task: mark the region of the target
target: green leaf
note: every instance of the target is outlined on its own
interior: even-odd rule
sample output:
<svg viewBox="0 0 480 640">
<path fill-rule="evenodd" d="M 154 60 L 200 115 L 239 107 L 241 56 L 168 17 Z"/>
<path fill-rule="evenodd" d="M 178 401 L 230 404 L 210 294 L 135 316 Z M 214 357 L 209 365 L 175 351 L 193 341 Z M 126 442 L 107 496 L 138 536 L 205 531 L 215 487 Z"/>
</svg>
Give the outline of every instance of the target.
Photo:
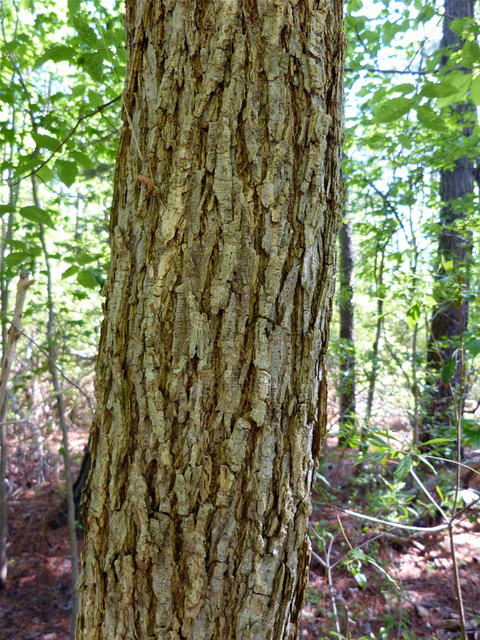
<svg viewBox="0 0 480 640">
<path fill-rule="evenodd" d="M 75 181 L 77 176 L 77 166 L 75 162 L 64 160 L 60 160 L 60 159 L 55 162 L 55 167 L 57 171 L 58 176 L 63 183 L 69 188 Z"/>
<path fill-rule="evenodd" d="M 377 107 L 374 111 L 374 121 L 381 123 L 388 123 L 398 119 L 404 115 L 414 106 L 414 102 L 412 99 L 408 99 L 404 97 L 398 97 L 387 101 Z"/>
<path fill-rule="evenodd" d="M 89 269 L 78 271 L 77 278 L 78 283 L 87 288 L 91 289 L 95 289 L 99 287 L 99 283 L 95 274 Z"/>
<path fill-rule="evenodd" d="M 406 29 L 409 25 L 408 21 L 401 23 L 392 22 L 386 21 L 383 26 L 384 34 L 384 44 L 389 45 L 397 33 L 407 30 Z"/>
<path fill-rule="evenodd" d="M 101 82 L 103 79 L 103 68 L 104 58 L 102 54 L 98 52 L 93 52 L 91 53 L 86 53 L 82 55 L 79 61 L 94 81 Z"/>
<path fill-rule="evenodd" d="M 90 26 L 88 22 L 91 18 L 85 14 L 83 14 L 73 19 L 73 25 L 78 34 L 82 44 L 87 45 L 90 49 L 94 48 L 99 44 L 97 36 L 94 30 Z"/>
<path fill-rule="evenodd" d="M 459 18 L 451 21 L 450 25 L 450 29 L 455 33 L 461 38 L 466 34 L 470 32 L 474 34 L 479 32 L 479 26 L 477 22 L 474 18 L 465 17 L 463 18 Z"/>
<path fill-rule="evenodd" d="M 470 87 L 470 95 L 472 100 L 476 105 L 480 105 L 480 74 L 475 77 L 472 80 Z"/>
<path fill-rule="evenodd" d="M 433 444 L 450 442 L 452 440 L 448 438 L 435 438 L 429 440 L 425 442 L 420 443 L 416 446 L 423 447 L 425 447 L 430 445 Z"/>
<path fill-rule="evenodd" d="M 448 96 L 455 94 L 457 91 L 456 87 L 446 79 L 442 79 L 439 83 L 426 82 L 421 91 L 421 95 L 431 98 L 436 98 Z"/>
<path fill-rule="evenodd" d="M 82 83 L 82 84 L 77 85 L 73 88 L 71 92 L 71 96 L 72 98 L 76 98 L 80 96 L 83 96 L 86 92 L 86 85 Z"/>
<path fill-rule="evenodd" d="M 409 326 L 412 330 L 414 329 L 419 320 L 421 315 L 422 305 L 421 301 L 416 301 L 410 308 L 407 312 L 407 322 Z"/>
<path fill-rule="evenodd" d="M 51 181 L 53 177 L 53 173 L 51 169 L 48 165 L 45 165 L 39 169 L 36 173 L 37 176 L 45 183 L 47 183 Z"/>
<path fill-rule="evenodd" d="M 30 254 L 23 252 L 12 252 L 6 257 L 5 261 L 8 267 L 12 268 L 31 258 Z"/>
<path fill-rule="evenodd" d="M 477 356 L 480 352 L 480 339 L 469 340 L 465 345 L 465 350 L 473 356 Z"/>
<path fill-rule="evenodd" d="M 59 146 L 59 142 L 57 139 L 47 135 L 40 134 L 33 132 L 32 135 L 33 138 L 39 147 L 48 149 L 48 150 L 52 151 L 56 150 Z"/>
<path fill-rule="evenodd" d="M 18 49 L 18 41 L 14 39 L 14 40 L 9 41 L 4 43 L 3 47 L 6 52 L 13 52 Z"/>
<path fill-rule="evenodd" d="M 465 67 L 470 68 L 478 61 L 480 60 L 480 49 L 476 41 L 472 40 L 467 40 L 464 44 L 462 54 L 462 63 Z"/>
<path fill-rule="evenodd" d="M 49 213 L 43 209 L 34 205 L 33 205 L 20 208 L 19 213 L 21 216 L 33 222 L 40 224 L 44 224 L 52 228 L 54 228 L 53 222 Z"/>
<path fill-rule="evenodd" d="M 449 357 L 446 361 L 441 371 L 441 379 L 444 384 L 448 384 L 451 380 L 453 376 L 455 371 L 456 359 L 455 357 Z"/>
<path fill-rule="evenodd" d="M 13 89 L 12 87 L 1 87 L 0 90 L 0 102 L 6 103 L 9 104 L 14 104 L 16 99 L 16 93 Z"/>
<path fill-rule="evenodd" d="M 50 60 L 54 62 L 65 61 L 75 61 L 78 54 L 77 50 L 75 48 L 64 45 L 58 44 L 60 45 L 54 45 L 46 50 L 34 63 L 33 68 L 36 69 L 47 61 Z"/>
<path fill-rule="evenodd" d="M 392 91 L 395 92 L 402 93 L 406 94 L 414 92 L 416 89 L 415 85 L 414 85 L 410 83 L 400 83 L 402 84 L 395 85 L 392 87 Z"/>
<path fill-rule="evenodd" d="M 477 447 L 480 446 L 480 424 L 477 420 L 462 418 L 462 428 L 463 434 L 465 438 L 469 445 Z"/>
<path fill-rule="evenodd" d="M 88 101 L 91 106 L 95 109 L 102 105 L 104 101 L 103 97 L 99 93 L 98 91 L 90 90 L 88 92 Z"/>
<path fill-rule="evenodd" d="M 74 265 L 71 266 L 63 272 L 61 278 L 64 279 L 65 279 L 78 272 L 78 267 Z"/>
<path fill-rule="evenodd" d="M 78 151 L 71 151 L 69 155 L 76 160 L 77 163 L 85 167 L 90 168 L 94 168 L 94 164 L 90 156 L 82 152 Z"/>
<path fill-rule="evenodd" d="M 409 472 L 413 464 L 413 460 L 411 454 L 406 454 L 400 461 L 396 468 L 394 473 L 395 477 L 399 480 L 403 480 Z"/>
<path fill-rule="evenodd" d="M 455 87 L 455 91 L 453 95 L 447 96 L 438 100 L 438 107 L 443 108 L 455 102 L 461 102 L 466 98 L 472 79 L 470 73 L 465 73 L 459 70 L 454 70 L 448 74 L 449 82 Z"/>
<path fill-rule="evenodd" d="M 365 587 L 367 583 L 367 579 L 365 575 L 361 572 L 359 572 L 354 574 L 354 578 L 361 588 Z"/>
<path fill-rule="evenodd" d="M 12 247 L 18 251 L 26 252 L 27 250 L 27 246 L 25 242 L 12 239 L 5 239 L 5 244 L 7 244 Z"/>
<path fill-rule="evenodd" d="M 74 20 L 77 18 L 80 12 L 81 6 L 82 4 L 82 0 L 68 0 L 68 9 L 69 17 Z"/>
<path fill-rule="evenodd" d="M 14 212 L 15 211 L 15 207 L 11 205 L 0 205 L 0 216 L 1 216 L 6 213 Z"/>
<path fill-rule="evenodd" d="M 18 165 L 15 171 L 15 176 L 18 176 L 30 172 L 40 165 L 45 159 L 40 155 L 30 155 L 28 156 L 20 157 Z"/>
<path fill-rule="evenodd" d="M 428 128 L 437 131 L 445 131 L 445 123 L 443 119 L 428 105 L 422 105 L 417 107 L 417 115 L 419 122 Z"/>
<path fill-rule="evenodd" d="M 349 0 L 348 5 L 348 10 L 349 14 L 351 12 L 358 11 L 362 9 L 362 4 L 361 0 Z"/>
<path fill-rule="evenodd" d="M 35 257 L 39 257 L 42 255 L 43 251 L 41 247 L 35 246 L 29 246 L 26 251 L 30 256 Z"/>
<path fill-rule="evenodd" d="M 76 263 L 80 265 L 84 265 L 94 261 L 95 257 L 85 252 L 81 252 L 75 256 Z"/>
<path fill-rule="evenodd" d="M 443 256 L 441 256 L 441 262 L 444 269 L 446 273 L 450 274 L 453 272 L 454 264 L 453 260 L 448 260 Z"/>
<path fill-rule="evenodd" d="M 417 19 L 418 22 L 425 22 L 431 19 L 435 14 L 435 10 L 432 6 L 428 5 L 425 5 L 418 14 Z"/>
</svg>

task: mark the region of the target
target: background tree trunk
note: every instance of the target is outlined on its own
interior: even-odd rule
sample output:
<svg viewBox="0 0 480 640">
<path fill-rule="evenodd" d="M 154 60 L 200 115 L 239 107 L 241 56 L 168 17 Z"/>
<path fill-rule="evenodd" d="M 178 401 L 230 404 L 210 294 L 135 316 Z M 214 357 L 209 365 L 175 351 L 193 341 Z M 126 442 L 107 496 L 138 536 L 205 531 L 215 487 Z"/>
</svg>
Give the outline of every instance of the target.
<svg viewBox="0 0 480 640">
<path fill-rule="evenodd" d="M 335 240 L 343 198 L 340 168 L 343 33 L 340 0 L 262 0 L 128 1 L 126 12 L 128 61 L 123 113 L 125 122 L 118 152 L 110 231 L 112 254 L 96 379 L 98 410 L 91 437 L 92 467 L 87 490 L 88 503 L 77 640 L 145 639 L 295 639 L 309 566 L 308 522 L 311 486 L 325 422 L 325 381 L 323 362 L 328 336 L 335 263 Z"/>
<path fill-rule="evenodd" d="M 23 270 L 20 274 L 17 286 L 16 300 L 11 324 L 7 333 L 6 343 L 4 347 L 0 372 L 0 589 L 5 588 L 7 584 L 8 564 L 7 549 L 8 527 L 7 522 L 8 514 L 6 476 L 8 455 L 7 450 L 7 427 L 6 423 L 7 407 L 7 387 L 15 353 L 17 341 L 20 335 L 23 309 L 27 290 L 35 281 L 28 278 L 28 272 Z"/>
<path fill-rule="evenodd" d="M 460 334 L 466 330 L 468 321 L 468 303 L 463 294 L 469 286 L 469 264 L 471 257 L 471 239 L 468 229 L 469 206 L 467 199 L 474 194 L 474 164 L 472 158 L 462 157 L 455 161 L 453 169 L 442 169 L 440 179 L 440 195 L 442 203 L 440 214 L 440 231 L 438 241 L 438 275 L 439 281 L 450 273 L 451 280 L 448 285 L 440 284 L 438 297 L 443 298 L 433 315 L 431 323 L 431 337 L 428 350 L 428 371 L 433 373 L 430 380 L 431 394 L 420 439 L 424 442 L 436 436 L 438 426 L 452 427 L 456 421 L 456 395 L 461 382 L 460 358 L 455 355 L 458 351 Z M 462 44 L 457 34 L 449 28 L 453 20 L 463 18 L 473 18 L 475 0 L 445 0 L 442 47 L 457 48 Z M 452 108 L 464 125 L 463 136 L 470 136 L 476 115 L 475 106 L 468 104 L 458 104 Z M 447 381 L 440 371 L 452 357 L 456 360 L 451 379 Z M 451 266 L 449 272 L 445 267 L 449 262 Z M 444 57 L 443 66 L 448 61 Z"/>
<path fill-rule="evenodd" d="M 354 266 L 351 223 L 345 217 L 340 227 L 339 240 L 339 285 L 340 357 L 339 368 L 340 372 L 339 387 L 339 423 L 342 440 L 348 441 L 348 437 L 355 428 L 355 354 L 354 335 L 353 270 Z"/>
</svg>

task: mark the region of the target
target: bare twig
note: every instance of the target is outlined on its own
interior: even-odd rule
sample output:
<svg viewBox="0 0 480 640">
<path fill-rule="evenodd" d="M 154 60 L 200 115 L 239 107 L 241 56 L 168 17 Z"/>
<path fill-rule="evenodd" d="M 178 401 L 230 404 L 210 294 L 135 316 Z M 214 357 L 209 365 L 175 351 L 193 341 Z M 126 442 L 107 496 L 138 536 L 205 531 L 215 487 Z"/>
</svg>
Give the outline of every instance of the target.
<svg viewBox="0 0 480 640">
<path fill-rule="evenodd" d="M 388 526 L 393 528 L 397 528 L 416 532 L 429 533 L 433 533 L 444 530 L 448 528 L 448 524 L 443 524 L 430 527 L 420 527 L 411 525 L 407 525 L 386 520 L 370 516 L 337 506 L 334 507 L 334 508 L 354 517 L 361 519 Z"/>
<path fill-rule="evenodd" d="M 435 499 L 431 493 L 427 488 L 422 482 L 412 467 L 411 467 L 409 472 L 415 481 L 425 494 L 430 502 L 431 502 L 442 516 L 445 521 L 448 521 L 449 518 L 441 506 Z"/>
</svg>

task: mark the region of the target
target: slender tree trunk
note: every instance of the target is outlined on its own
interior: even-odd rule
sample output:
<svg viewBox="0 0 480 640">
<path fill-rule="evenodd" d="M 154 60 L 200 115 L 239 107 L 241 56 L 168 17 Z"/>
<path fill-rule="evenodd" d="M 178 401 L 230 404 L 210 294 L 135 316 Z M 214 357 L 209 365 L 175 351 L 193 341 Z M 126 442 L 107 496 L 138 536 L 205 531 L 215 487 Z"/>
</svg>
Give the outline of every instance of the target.
<svg viewBox="0 0 480 640">
<path fill-rule="evenodd" d="M 426 441 L 435 436 L 435 431 L 438 426 L 449 427 L 456 423 L 456 394 L 461 383 L 460 360 L 457 356 L 460 334 L 466 330 L 468 322 L 468 303 L 463 294 L 468 289 L 469 277 L 469 265 L 471 258 L 471 239 L 468 229 L 468 206 L 467 199 L 474 193 L 474 161 L 467 157 L 463 157 L 456 160 L 452 169 L 442 169 L 440 180 L 440 195 L 442 203 L 440 214 L 441 229 L 438 241 L 438 272 L 439 280 L 450 273 L 451 281 L 449 286 L 440 285 L 439 292 L 445 298 L 440 303 L 432 318 L 428 354 L 428 371 L 432 373 L 430 385 L 431 392 L 420 439 Z M 449 28 L 453 20 L 463 18 L 473 18 L 474 8 L 474 0 L 445 0 L 442 47 L 457 48 L 462 44 L 457 34 Z M 475 108 L 467 103 L 454 106 L 453 111 L 464 124 L 463 135 L 470 136 L 476 115 Z M 449 381 L 439 373 L 452 357 L 456 360 L 453 375 Z M 444 267 L 448 262 L 452 265 L 448 273 Z"/>
<path fill-rule="evenodd" d="M 43 224 L 39 224 L 39 234 L 44 256 L 47 280 L 47 309 L 48 313 L 47 328 L 47 342 L 48 366 L 56 401 L 57 413 L 62 435 L 63 453 L 65 480 L 65 485 L 67 500 L 67 518 L 71 558 L 72 576 L 72 589 L 71 636 L 73 640 L 75 633 L 75 623 L 78 611 L 77 583 L 79 574 L 79 563 L 78 546 L 76 533 L 75 510 L 71 469 L 71 461 L 69 448 L 68 427 L 66 419 L 66 411 L 62 386 L 58 375 L 54 303 L 53 296 L 52 273 Z M 32 192 L 35 205 L 39 207 L 40 203 L 37 193 L 37 187 L 35 176 L 32 176 Z"/>
<path fill-rule="evenodd" d="M 339 422 L 341 437 L 348 442 L 348 435 L 352 433 L 355 427 L 355 356 L 354 333 L 353 272 L 354 263 L 353 256 L 352 230 L 350 221 L 344 218 L 339 232 L 339 254 L 340 258 L 339 279 L 339 289 L 340 351 L 339 368 L 340 372 L 339 389 Z"/>
<path fill-rule="evenodd" d="M 10 167 L 6 172 L 8 188 L 8 205 L 12 208 L 9 212 L 7 218 L 2 220 L 1 227 L 0 262 L 0 299 L 2 350 L 2 358 L 7 342 L 7 334 L 9 326 L 8 318 L 9 296 L 9 280 L 7 276 L 6 262 L 5 261 L 8 242 L 12 239 L 13 227 L 15 216 L 15 208 L 17 203 L 19 192 L 19 185 L 14 179 L 14 171 Z M 6 166 L 13 166 L 14 146 L 6 143 L 3 147 L 3 159 Z M 16 111 L 13 107 L 10 117 L 10 125 L 13 131 L 16 127 Z M 11 78 L 12 84 L 16 78 L 14 72 Z"/>
<path fill-rule="evenodd" d="M 376 317 L 376 324 L 374 341 L 372 346 L 371 367 L 368 377 L 368 390 L 364 425 L 362 429 L 362 440 L 365 440 L 370 423 L 372 413 L 376 382 L 378 375 L 378 367 L 380 342 L 383 324 L 383 318 L 384 298 L 385 296 L 383 278 L 385 257 L 386 244 L 381 248 L 380 261 L 378 261 L 378 253 L 376 257 L 376 263 L 374 271 L 377 304 Z"/>
<path fill-rule="evenodd" d="M 72 488 L 74 507 L 74 517 L 75 521 L 82 521 L 81 508 L 81 501 L 84 488 L 90 471 L 91 463 L 91 456 L 89 444 L 85 448 L 80 469 Z M 50 515 L 48 523 L 52 528 L 57 528 L 65 525 L 68 521 L 68 497 L 59 509 L 58 509 Z"/>
<path fill-rule="evenodd" d="M 7 386 L 13 360 L 15 353 L 16 343 L 20 333 L 22 314 L 27 289 L 35 282 L 29 279 L 27 271 L 22 271 L 18 280 L 16 299 L 12 322 L 8 330 L 2 361 L 0 385 L 0 588 L 4 588 L 7 583 L 8 560 L 7 555 L 7 497 L 6 492 L 7 448 L 6 412 L 7 406 Z"/>
<path fill-rule="evenodd" d="M 128 0 L 126 14 L 128 58 L 121 139 L 118 151 L 110 232 L 112 254 L 96 377 L 97 413 L 91 436 L 92 466 L 86 494 L 88 499 L 77 640 L 148 639 L 286 640 L 296 638 L 309 565 L 308 522 L 311 486 L 324 429 L 326 384 L 323 364 L 328 335 L 335 264 L 335 243 L 343 197 L 340 163 L 343 33 L 340 0 L 197 0 Z"/>
</svg>

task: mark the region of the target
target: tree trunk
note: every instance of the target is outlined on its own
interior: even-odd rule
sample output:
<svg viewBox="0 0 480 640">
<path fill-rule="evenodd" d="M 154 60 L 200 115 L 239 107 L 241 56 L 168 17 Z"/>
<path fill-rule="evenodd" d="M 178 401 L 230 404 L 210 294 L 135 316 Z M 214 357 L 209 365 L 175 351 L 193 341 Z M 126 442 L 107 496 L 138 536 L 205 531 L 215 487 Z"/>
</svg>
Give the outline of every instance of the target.
<svg viewBox="0 0 480 640">
<path fill-rule="evenodd" d="M 437 436 L 437 426 L 451 427 L 455 424 L 457 417 L 456 405 L 458 401 L 457 393 L 461 384 L 461 359 L 457 354 L 459 347 L 459 336 L 467 329 L 468 315 L 468 304 L 463 293 L 468 289 L 471 252 L 471 238 L 468 232 L 468 207 L 467 198 L 474 193 L 474 164 L 472 158 L 462 157 L 456 160 L 452 169 L 442 169 L 440 177 L 440 195 L 442 203 L 440 214 L 441 229 L 438 241 L 438 274 L 439 282 L 450 274 L 450 282 L 439 286 L 440 304 L 433 314 L 428 353 L 428 371 L 432 373 L 431 382 L 431 395 L 421 436 L 423 442 Z M 445 0 L 442 47 L 457 48 L 462 44 L 457 34 L 449 28 L 453 20 L 463 18 L 473 18 L 474 0 Z M 470 136 L 476 115 L 474 107 L 468 104 L 457 104 L 453 109 L 463 126 L 462 136 Z M 440 372 L 452 357 L 456 360 L 452 376 L 449 382 Z M 445 267 L 449 262 L 452 266 L 448 272 Z"/>
<path fill-rule="evenodd" d="M 112 254 L 96 377 L 97 413 L 91 436 L 92 467 L 87 486 L 86 534 L 76 640 L 149 639 L 295 639 L 308 572 L 309 545 L 306 537 L 312 480 L 324 429 L 326 384 L 323 364 L 328 335 L 335 264 L 335 240 L 342 203 L 340 163 L 343 35 L 340 0 L 273 0 L 127 0 L 126 13 L 128 60 L 123 113 L 124 123 L 118 152 L 110 233 Z"/>
<path fill-rule="evenodd" d="M 375 335 L 371 353 L 371 368 L 368 377 L 368 389 L 365 416 L 361 434 L 362 443 L 366 440 L 370 426 L 376 384 L 378 376 L 380 342 L 383 325 L 383 314 L 385 294 L 384 275 L 386 244 L 377 247 L 374 269 L 375 293 L 377 301 L 376 310 L 376 324 Z"/>
<path fill-rule="evenodd" d="M 16 301 L 12 321 L 7 333 L 6 343 L 4 347 L 0 372 L 0 590 L 7 586 L 8 563 L 7 552 L 7 539 L 8 535 L 7 524 L 8 511 L 6 485 L 6 476 L 8 455 L 7 450 L 7 428 L 6 424 L 7 404 L 7 387 L 15 353 L 17 341 L 20 335 L 23 308 L 27 290 L 35 281 L 28 278 L 28 272 L 21 270 L 17 285 Z"/>
<path fill-rule="evenodd" d="M 339 236 L 339 254 L 340 258 L 339 273 L 339 314 L 340 328 L 339 332 L 340 342 L 340 351 L 339 368 L 340 372 L 339 389 L 339 422 L 341 438 L 348 442 L 348 437 L 353 431 L 355 427 L 355 357 L 354 334 L 353 271 L 354 264 L 353 259 L 352 228 L 349 220 L 344 219 L 341 226 Z"/>
<path fill-rule="evenodd" d="M 87 442 L 84 452 L 79 472 L 73 485 L 72 489 L 74 505 L 75 521 L 82 522 L 81 506 L 80 506 L 82 495 L 90 469 L 91 463 L 91 455 L 89 445 Z M 61 506 L 51 513 L 48 520 L 48 525 L 55 529 L 63 526 L 67 523 L 68 509 L 68 502 L 66 498 Z"/>
</svg>

